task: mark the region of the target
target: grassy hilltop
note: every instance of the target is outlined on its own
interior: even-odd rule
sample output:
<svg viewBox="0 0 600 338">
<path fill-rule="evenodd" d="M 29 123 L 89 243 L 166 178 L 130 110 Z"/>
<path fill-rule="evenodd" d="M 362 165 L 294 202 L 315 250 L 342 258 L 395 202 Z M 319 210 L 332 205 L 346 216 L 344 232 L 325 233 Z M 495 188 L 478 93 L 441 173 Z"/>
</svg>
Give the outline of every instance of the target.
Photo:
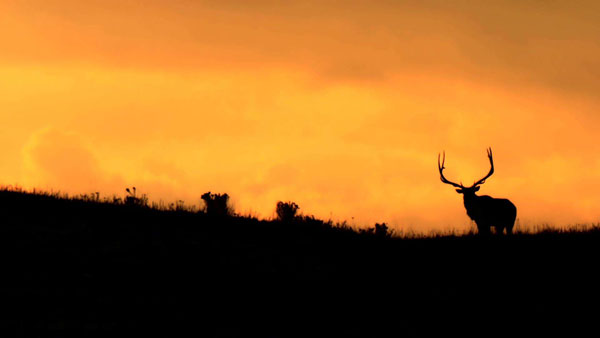
<svg viewBox="0 0 600 338">
<path fill-rule="evenodd" d="M 149 207 L 146 198 L 133 193 L 123 199 L 102 199 L 97 195 L 69 198 L 65 196 L 6 190 L 0 191 L 0 234 L 3 276 L 0 291 L 3 303 L 10 311 L 0 318 L 1 329 L 27 336 L 75 336 L 153 333 L 176 338 L 187 331 L 197 336 L 222 337 L 258 334 L 265 337 L 314 336 L 425 336 L 454 333 L 482 335 L 525 333 L 536 334 L 563 332 L 567 334 L 583 333 L 592 326 L 599 298 L 597 270 L 599 256 L 600 232 L 597 227 L 576 231 L 550 231 L 501 237 L 480 238 L 474 235 L 403 238 L 393 236 L 380 225 L 370 231 L 357 231 L 346 226 L 309 217 L 294 217 L 291 210 L 284 211 L 276 221 L 231 215 L 230 210 L 195 210 L 179 204 Z"/>
</svg>

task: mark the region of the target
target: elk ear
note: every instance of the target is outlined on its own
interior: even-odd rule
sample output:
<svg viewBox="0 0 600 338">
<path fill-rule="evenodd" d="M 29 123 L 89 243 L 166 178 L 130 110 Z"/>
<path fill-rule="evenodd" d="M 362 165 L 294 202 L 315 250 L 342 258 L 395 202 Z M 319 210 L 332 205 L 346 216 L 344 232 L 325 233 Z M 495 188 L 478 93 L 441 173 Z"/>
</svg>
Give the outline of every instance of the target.
<svg viewBox="0 0 600 338">
<path fill-rule="evenodd" d="M 475 186 L 474 192 L 475 192 L 479 191 L 480 187 L 478 185 L 476 188 Z"/>
<path fill-rule="evenodd" d="M 456 189 L 456 192 L 459 193 L 463 193 L 462 189 Z"/>
</svg>

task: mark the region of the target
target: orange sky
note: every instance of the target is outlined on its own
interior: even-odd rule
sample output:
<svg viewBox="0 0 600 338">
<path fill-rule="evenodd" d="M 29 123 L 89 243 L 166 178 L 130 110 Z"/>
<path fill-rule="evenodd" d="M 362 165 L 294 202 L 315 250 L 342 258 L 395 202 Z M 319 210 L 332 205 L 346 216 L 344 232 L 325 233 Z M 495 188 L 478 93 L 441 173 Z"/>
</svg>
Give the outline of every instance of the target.
<svg viewBox="0 0 600 338">
<path fill-rule="evenodd" d="M 600 3 L 592 1 L 488 1 L 337 1 L 57 0 L 17 1 L 5 0 L 0 3 L 0 137 L 2 153 L 0 184 L 14 184 L 79 193 L 98 191 L 105 195 L 124 194 L 125 187 L 134 185 L 155 200 L 198 202 L 205 191 L 230 193 L 237 211 L 272 218 L 277 200 L 294 200 L 304 213 L 365 226 L 384 221 L 398 228 L 422 230 L 470 227 L 459 195 L 438 180 L 437 152 L 447 150 L 447 178 L 470 183 L 488 171 L 485 147 L 493 147 L 496 171 L 479 192 L 512 200 L 517 206 L 522 224 L 596 222 L 600 221 L 600 149 L 597 132 L 600 121 Z"/>
</svg>

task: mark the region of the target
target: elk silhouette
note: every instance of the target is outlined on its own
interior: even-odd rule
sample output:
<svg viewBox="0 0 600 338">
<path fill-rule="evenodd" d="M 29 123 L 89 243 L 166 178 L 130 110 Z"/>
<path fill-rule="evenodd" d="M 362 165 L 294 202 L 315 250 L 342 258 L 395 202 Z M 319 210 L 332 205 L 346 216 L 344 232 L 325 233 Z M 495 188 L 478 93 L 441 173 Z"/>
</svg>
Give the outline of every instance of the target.
<svg viewBox="0 0 600 338">
<path fill-rule="evenodd" d="M 445 159 L 445 151 L 440 164 L 440 154 L 438 154 L 438 166 L 440 174 L 440 178 L 443 183 L 449 184 L 457 188 L 457 193 L 463 194 L 464 204 L 467 214 L 476 224 L 479 234 L 486 235 L 490 233 L 490 227 L 495 227 L 496 233 L 501 234 L 505 228 L 507 234 L 511 234 L 516 218 L 517 210 L 514 204 L 507 199 L 503 199 L 493 198 L 489 196 L 479 196 L 475 194 L 480 188 L 479 186 L 494 173 L 494 167 L 491 147 L 487 151 L 491 167 L 489 173 L 481 179 L 475 182 L 472 186 L 468 187 L 450 181 L 445 178 L 443 174 Z"/>
</svg>

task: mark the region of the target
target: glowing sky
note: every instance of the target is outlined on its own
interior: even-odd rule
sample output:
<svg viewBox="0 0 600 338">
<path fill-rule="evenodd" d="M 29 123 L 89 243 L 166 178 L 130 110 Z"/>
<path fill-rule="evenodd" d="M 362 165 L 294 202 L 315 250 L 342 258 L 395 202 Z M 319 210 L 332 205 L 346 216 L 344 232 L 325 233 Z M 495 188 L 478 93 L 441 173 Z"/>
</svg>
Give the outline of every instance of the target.
<svg viewBox="0 0 600 338">
<path fill-rule="evenodd" d="M 0 183 L 80 193 L 124 194 L 125 187 L 134 185 L 153 200 L 198 202 L 205 191 L 230 193 L 236 211 L 272 218 L 277 200 L 292 200 L 299 204 L 303 213 L 365 226 L 384 221 L 395 227 L 423 230 L 469 227 L 461 196 L 438 180 L 437 152 L 447 150 L 446 177 L 469 184 L 487 173 L 486 147 L 493 147 L 496 171 L 479 193 L 510 198 L 518 207 L 520 221 L 524 224 L 594 222 L 600 221 L 600 148 L 597 131 L 600 124 L 600 1 L 340 1 L 56 0 L 0 1 Z"/>
</svg>

